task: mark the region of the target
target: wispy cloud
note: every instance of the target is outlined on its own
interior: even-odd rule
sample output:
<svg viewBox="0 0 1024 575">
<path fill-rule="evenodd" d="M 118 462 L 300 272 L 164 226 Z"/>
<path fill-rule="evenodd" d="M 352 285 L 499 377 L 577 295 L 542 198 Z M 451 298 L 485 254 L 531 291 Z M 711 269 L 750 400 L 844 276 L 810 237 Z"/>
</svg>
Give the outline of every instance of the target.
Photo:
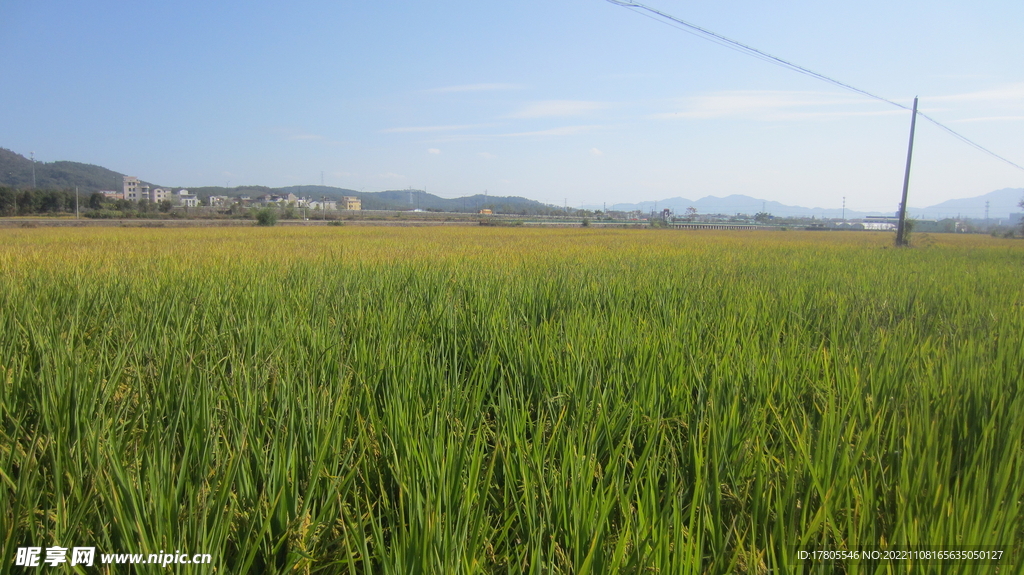
<svg viewBox="0 0 1024 575">
<path fill-rule="evenodd" d="M 382 133 L 406 133 L 429 132 L 452 131 L 475 129 L 492 127 L 496 124 L 470 124 L 468 125 L 454 125 L 422 126 L 398 127 L 381 130 Z"/>
<path fill-rule="evenodd" d="M 482 83 L 476 84 L 458 85 L 442 87 L 424 90 L 425 92 L 434 93 L 447 93 L 470 92 L 490 91 L 517 90 L 525 87 L 519 84 L 503 83 Z"/>
<path fill-rule="evenodd" d="M 595 147 L 596 148 L 591 148 L 590 153 L 595 156 L 600 156 L 604 154 L 603 152 Z"/>
<path fill-rule="evenodd" d="M 927 97 L 927 101 L 948 101 L 952 102 L 963 101 L 1004 101 L 1008 100 L 1020 102 L 1024 100 L 1024 82 L 999 87 L 994 89 L 942 96 Z"/>
<path fill-rule="evenodd" d="M 599 125 L 576 125 L 572 126 L 564 126 L 541 130 L 493 134 L 460 134 L 438 138 L 432 141 L 441 142 L 470 141 L 479 141 L 508 138 L 541 137 L 568 136 L 602 128 L 605 126 Z"/>
<path fill-rule="evenodd" d="M 959 123 L 982 122 L 999 122 L 1020 121 L 1024 121 L 1024 116 L 991 116 L 987 117 L 980 117 L 946 121 L 946 123 Z"/>
<path fill-rule="evenodd" d="M 650 119 L 710 119 L 737 117 L 767 121 L 814 119 L 825 119 L 846 117 L 883 115 L 905 113 L 899 109 L 860 110 L 850 109 L 854 106 L 877 104 L 869 100 L 826 92 L 778 91 L 727 91 L 693 97 L 682 101 L 682 110 L 651 115 Z"/>
<path fill-rule="evenodd" d="M 646 78 L 653 78 L 657 76 L 652 73 L 617 73 L 613 74 L 606 74 L 598 76 L 599 79 L 608 80 L 628 80 Z"/>
<path fill-rule="evenodd" d="M 592 101 L 562 100 L 550 100 L 531 103 L 509 117 L 527 119 L 549 117 L 577 116 L 603 109 L 608 108 L 608 103 Z"/>
<path fill-rule="evenodd" d="M 437 148 L 430 148 L 427 150 L 428 154 L 437 155 L 441 154 L 441 150 Z"/>
<path fill-rule="evenodd" d="M 483 158 L 488 160 L 497 158 L 497 155 L 487 152 L 479 152 L 478 155 Z"/>
<path fill-rule="evenodd" d="M 344 142 L 333 140 L 326 136 L 319 134 L 306 132 L 296 129 L 282 128 L 278 128 L 271 131 L 287 141 L 308 142 L 318 142 L 329 145 L 339 145 Z"/>
<path fill-rule="evenodd" d="M 543 130 L 523 132 L 519 132 L 499 135 L 501 137 L 516 137 L 539 136 L 560 136 L 577 134 L 583 132 L 592 130 L 601 127 L 593 125 L 578 125 L 576 126 L 565 126 Z"/>
</svg>

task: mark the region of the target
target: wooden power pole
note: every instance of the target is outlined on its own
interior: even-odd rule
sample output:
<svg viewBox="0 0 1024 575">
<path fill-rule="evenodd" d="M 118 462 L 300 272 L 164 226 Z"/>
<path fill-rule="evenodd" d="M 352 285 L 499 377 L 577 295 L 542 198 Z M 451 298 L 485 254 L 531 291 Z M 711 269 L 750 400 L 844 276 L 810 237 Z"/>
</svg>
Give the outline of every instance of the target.
<svg viewBox="0 0 1024 575">
<path fill-rule="evenodd" d="M 913 105 L 912 118 L 905 174 L 902 195 L 902 200 L 900 204 L 899 218 L 896 239 L 896 247 L 906 246 L 907 242 L 905 238 L 906 214 L 908 190 L 915 130 L 917 109 L 918 105 L 918 98 L 915 96 Z"/>
</svg>

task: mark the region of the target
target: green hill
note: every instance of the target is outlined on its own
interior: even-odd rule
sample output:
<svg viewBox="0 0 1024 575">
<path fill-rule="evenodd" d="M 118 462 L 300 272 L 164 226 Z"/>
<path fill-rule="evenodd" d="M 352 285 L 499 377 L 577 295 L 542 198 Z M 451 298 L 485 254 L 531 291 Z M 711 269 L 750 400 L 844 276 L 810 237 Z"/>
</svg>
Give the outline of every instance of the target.
<svg viewBox="0 0 1024 575">
<path fill-rule="evenodd" d="M 444 198 L 419 190 L 392 190 L 377 192 L 358 192 L 353 190 L 327 186 L 310 185 L 273 188 L 262 186 L 242 186 L 231 188 L 212 186 L 186 187 L 204 202 L 210 195 L 223 195 L 232 197 L 249 196 L 254 199 L 265 194 L 292 194 L 317 200 L 323 197 L 338 201 L 344 196 L 355 196 L 360 198 L 363 210 L 414 210 L 454 212 L 476 212 L 482 209 L 491 209 L 496 213 L 534 215 L 561 213 L 561 208 L 525 198 L 476 195 L 457 198 Z M 77 187 L 83 195 L 102 190 L 121 190 L 123 174 L 95 165 L 66 161 L 34 162 L 36 188 L 68 190 Z M 32 188 L 33 161 L 8 149 L 0 148 L 0 186 L 18 189 Z"/>
<path fill-rule="evenodd" d="M 217 187 L 193 187 L 187 188 L 204 202 L 210 195 L 220 195 L 232 197 L 248 196 L 254 199 L 267 194 L 294 194 L 299 197 L 317 200 L 324 198 L 339 201 L 345 196 L 354 196 L 360 198 L 363 210 L 414 210 L 475 213 L 484 208 L 492 209 L 496 213 L 534 215 L 562 213 L 562 209 L 522 197 L 505 197 L 478 195 L 456 198 L 444 198 L 419 190 L 392 190 L 377 192 L 363 192 L 337 187 L 314 185 L 303 185 L 272 188 L 263 186 Z"/>
<path fill-rule="evenodd" d="M 455 198 L 444 198 L 419 190 L 390 190 L 378 192 L 359 192 L 352 190 L 322 186 L 291 186 L 274 189 L 280 193 L 292 193 L 298 196 L 316 199 L 326 196 L 331 199 L 339 199 L 343 196 L 355 196 L 360 198 L 363 210 L 415 210 L 454 212 L 475 212 L 485 208 L 492 209 L 497 213 L 535 215 L 540 215 L 557 212 L 561 213 L 562 209 L 525 198 L 477 195 Z"/>
<path fill-rule="evenodd" d="M 42 162 L 35 162 L 36 189 L 67 189 L 79 187 L 80 192 L 86 194 L 101 190 L 122 190 L 122 174 L 99 166 L 69 161 Z M 19 188 L 32 188 L 33 161 L 8 149 L 0 148 L 0 186 Z"/>
</svg>

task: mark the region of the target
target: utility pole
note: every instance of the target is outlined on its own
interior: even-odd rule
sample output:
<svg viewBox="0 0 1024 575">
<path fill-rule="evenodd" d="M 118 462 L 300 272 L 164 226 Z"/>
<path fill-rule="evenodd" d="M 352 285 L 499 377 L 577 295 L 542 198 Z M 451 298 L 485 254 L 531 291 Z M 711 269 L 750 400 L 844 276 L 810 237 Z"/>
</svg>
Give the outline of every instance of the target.
<svg viewBox="0 0 1024 575">
<path fill-rule="evenodd" d="M 76 191 L 76 219 L 80 218 L 79 217 L 79 189 L 77 185 L 75 189 Z"/>
<path fill-rule="evenodd" d="M 989 206 L 990 202 L 986 200 L 985 209 L 985 223 L 987 227 L 989 220 Z"/>
<path fill-rule="evenodd" d="M 918 97 L 915 96 L 912 113 L 912 118 L 905 174 L 902 195 L 902 200 L 900 204 L 899 219 L 896 240 L 896 246 L 901 247 L 907 245 L 905 238 L 906 233 L 905 227 L 907 199 L 909 184 L 914 136 L 916 124 L 916 117 L 918 105 Z"/>
<path fill-rule="evenodd" d="M 843 203 L 842 220 L 845 221 L 845 195 L 843 198 Z"/>
<path fill-rule="evenodd" d="M 33 189 L 36 189 L 36 177 L 35 170 L 34 151 L 29 153 L 31 154 L 30 155 L 32 163 L 32 178 L 33 186 L 32 184 Z"/>
</svg>

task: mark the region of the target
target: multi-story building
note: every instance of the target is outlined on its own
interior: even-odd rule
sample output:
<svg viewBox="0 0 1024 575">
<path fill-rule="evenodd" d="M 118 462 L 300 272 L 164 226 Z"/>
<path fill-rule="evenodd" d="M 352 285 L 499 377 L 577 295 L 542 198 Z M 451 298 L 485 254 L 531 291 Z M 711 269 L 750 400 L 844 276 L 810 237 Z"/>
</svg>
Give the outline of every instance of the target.
<svg viewBox="0 0 1024 575">
<path fill-rule="evenodd" d="M 145 199 L 150 200 L 150 190 L 149 186 L 140 182 L 137 177 L 127 176 L 123 176 L 123 199 L 131 201 L 139 201 Z"/>
<path fill-rule="evenodd" d="M 197 196 L 189 193 L 188 189 L 181 189 L 174 193 L 178 201 L 176 203 L 185 207 L 196 207 L 200 204 Z"/>
<path fill-rule="evenodd" d="M 361 210 L 361 201 L 358 197 L 350 196 L 343 196 L 343 204 L 346 210 Z"/>
<path fill-rule="evenodd" d="M 124 187 L 119 199 L 125 199 L 131 201 L 136 201 L 147 200 L 154 203 L 158 203 L 167 200 L 171 200 L 180 199 L 181 196 L 188 194 L 188 190 L 181 190 L 174 192 L 169 188 L 155 188 L 151 189 L 148 185 L 141 183 L 137 177 L 129 176 L 123 176 Z"/>
<path fill-rule="evenodd" d="M 153 188 L 150 194 L 150 200 L 155 203 L 171 198 L 172 191 L 168 189 L 158 188 Z"/>
</svg>

